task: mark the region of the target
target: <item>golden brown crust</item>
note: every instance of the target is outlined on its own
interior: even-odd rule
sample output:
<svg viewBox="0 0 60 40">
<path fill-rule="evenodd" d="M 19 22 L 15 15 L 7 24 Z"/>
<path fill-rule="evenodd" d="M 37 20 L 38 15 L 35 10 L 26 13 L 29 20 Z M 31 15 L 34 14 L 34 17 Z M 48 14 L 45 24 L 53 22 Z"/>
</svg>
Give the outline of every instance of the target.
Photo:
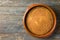
<svg viewBox="0 0 60 40">
<path fill-rule="evenodd" d="M 56 17 L 54 11 L 48 6 L 44 4 L 31 4 L 33 5 L 29 6 L 25 13 L 23 20 L 23 22 L 24 26 L 27 31 L 27 32 L 36 37 L 43 38 L 50 36 L 53 32 L 55 28 L 56 24 Z M 53 17 L 53 26 L 50 32 L 47 33 L 43 35 L 37 35 L 32 33 L 28 30 L 25 22 L 27 20 L 25 20 L 27 15 L 26 15 L 29 10 L 34 7 L 36 6 L 41 6 L 45 7 L 49 9 Z"/>
<path fill-rule="evenodd" d="M 31 32 L 38 35 L 42 35 L 45 34 L 50 31 L 53 25 L 53 18 L 51 13 L 47 8 L 41 7 L 37 7 L 33 9 L 32 9 L 28 14 L 26 22 L 27 22 L 27 26 Z"/>
</svg>

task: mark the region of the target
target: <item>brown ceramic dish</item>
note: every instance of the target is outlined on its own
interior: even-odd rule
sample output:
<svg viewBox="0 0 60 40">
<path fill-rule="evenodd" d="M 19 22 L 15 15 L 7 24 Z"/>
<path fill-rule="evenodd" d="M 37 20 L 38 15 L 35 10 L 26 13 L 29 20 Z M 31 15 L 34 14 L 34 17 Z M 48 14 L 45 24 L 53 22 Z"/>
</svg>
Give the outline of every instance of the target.
<svg viewBox="0 0 60 40">
<path fill-rule="evenodd" d="M 23 21 L 25 28 L 28 32 L 29 33 L 34 36 L 37 37 L 44 38 L 50 36 L 53 32 L 55 28 L 56 24 L 56 17 L 54 12 L 49 6 L 41 4 L 32 4 L 32 5 L 28 7 L 27 11 L 26 11 L 24 16 Z"/>
</svg>

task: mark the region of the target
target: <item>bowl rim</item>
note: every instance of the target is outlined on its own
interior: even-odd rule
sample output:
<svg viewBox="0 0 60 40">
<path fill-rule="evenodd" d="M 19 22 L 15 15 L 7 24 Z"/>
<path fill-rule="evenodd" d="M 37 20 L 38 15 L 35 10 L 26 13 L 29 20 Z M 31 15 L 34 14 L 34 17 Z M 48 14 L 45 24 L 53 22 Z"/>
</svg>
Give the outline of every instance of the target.
<svg viewBox="0 0 60 40">
<path fill-rule="evenodd" d="M 54 10 L 52 8 L 45 4 L 33 4 L 29 6 L 28 7 L 24 15 L 23 19 L 23 23 L 24 27 L 28 33 L 35 37 L 42 38 L 48 37 L 52 34 L 56 27 L 56 16 Z M 37 35 L 33 34 L 30 32 L 29 31 L 26 26 L 25 21 L 27 15 L 26 15 L 29 10 L 34 7 L 36 6 L 42 6 L 47 8 L 51 11 L 53 18 L 53 26 L 50 32 L 49 32 L 44 35 Z"/>
</svg>

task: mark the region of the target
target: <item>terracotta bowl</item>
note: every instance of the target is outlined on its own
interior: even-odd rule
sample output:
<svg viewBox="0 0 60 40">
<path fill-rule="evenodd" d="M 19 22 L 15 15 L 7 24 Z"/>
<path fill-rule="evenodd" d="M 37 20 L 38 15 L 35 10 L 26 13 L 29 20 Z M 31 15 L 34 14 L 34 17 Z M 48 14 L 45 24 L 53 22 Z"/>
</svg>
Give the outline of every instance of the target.
<svg viewBox="0 0 60 40">
<path fill-rule="evenodd" d="M 33 4 L 28 7 L 25 13 L 23 18 L 23 23 L 26 30 L 27 30 L 28 33 L 31 34 L 32 36 L 39 37 L 39 38 L 45 38 L 45 37 L 49 37 L 53 32 L 56 26 L 56 17 L 54 11 L 48 6 L 44 4 Z M 32 19 L 31 20 L 29 20 L 30 17 L 29 16 L 32 16 Z M 51 14 L 51 16 L 48 16 L 49 15 Z M 33 12 L 31 10 L 33 10 Z M 50 17 L 50 19 L 48 17 Z M 49 13 L 51 13 L 49 14 Z M 43 19 L 41 20 L 41 19 Z M 44 20 L 42 21 L 42 20 Z M 49 21 L 49 20 L 51 20 Z M 40 21 L 38 22 L 38 21 Z M 52 21 L 50 22 L 50 21 Z M 47 24 L 45 25 L 45 24 Z M 50 25 L 50 24 L 52 24 Z M 34 26 L 34 25 L 36 25 Z M 41 27 L 39 28 L 39 27 Z M 45 28 L 43 29 L 43 28 Z M 51 29 L 49 30 L 49 29 Z M 42 9 L 43 8 L 43 9 Z M 34 9 L 34 10 L 33 9 Z M 34 10 L 35 10 L 35 11 Z M 38 11 L 37 11 L 38 10 Z M 44 10 L 44 11 L 43 10 Z M 45 11 L 46 11 L 46 12 Z M 29 14 L 29 15 L 28 14 Z M 38 15 L 39 14 L 39 15 Z M 47 15 L 47 16 L 46 16 Z M 44 16 L 44 17 L 43 17 Z M 46 16 L 46 17 L 45 16 Z M 44 18 L 45 17 L 45 18 Z M 39 20 L 40 19 L 40 20 Z M 36 20 L 37 20 L 37 21 Z M 35 21 L 36 21 L 36 22 Z M 41 23 L 40 23 L 41 22 Z M 47 25 L 47 26 L 46 25 Z M 45 32 L 46 31 L 46 32 Z"/>
</svg>

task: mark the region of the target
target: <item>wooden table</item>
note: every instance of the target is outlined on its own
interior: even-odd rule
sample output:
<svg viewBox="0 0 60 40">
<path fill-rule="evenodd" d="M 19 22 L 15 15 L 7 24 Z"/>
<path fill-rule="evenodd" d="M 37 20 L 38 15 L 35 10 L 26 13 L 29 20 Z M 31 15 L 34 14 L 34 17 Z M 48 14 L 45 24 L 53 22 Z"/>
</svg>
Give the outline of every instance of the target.
<svg viewBox="0 0 60 40">
<path fill-rule="evenodd" d="M 0 40 L 60 40 L 60 0 L 0 0 Z M 37 38 L 32 36 L 27 33 L 26 32 L 22 23 L 23 16 L 25 11 L 26 11 L 27 7 L 28 6 L 32 4 L 45 4 L 51 6 L 51 8 L 55 11 L 57 18 L 57 23 L 55 31 L 52 36 L 51 36 L 48 38 L 43 38 L 45 39 L 39 38 Z"/>
</svg>

